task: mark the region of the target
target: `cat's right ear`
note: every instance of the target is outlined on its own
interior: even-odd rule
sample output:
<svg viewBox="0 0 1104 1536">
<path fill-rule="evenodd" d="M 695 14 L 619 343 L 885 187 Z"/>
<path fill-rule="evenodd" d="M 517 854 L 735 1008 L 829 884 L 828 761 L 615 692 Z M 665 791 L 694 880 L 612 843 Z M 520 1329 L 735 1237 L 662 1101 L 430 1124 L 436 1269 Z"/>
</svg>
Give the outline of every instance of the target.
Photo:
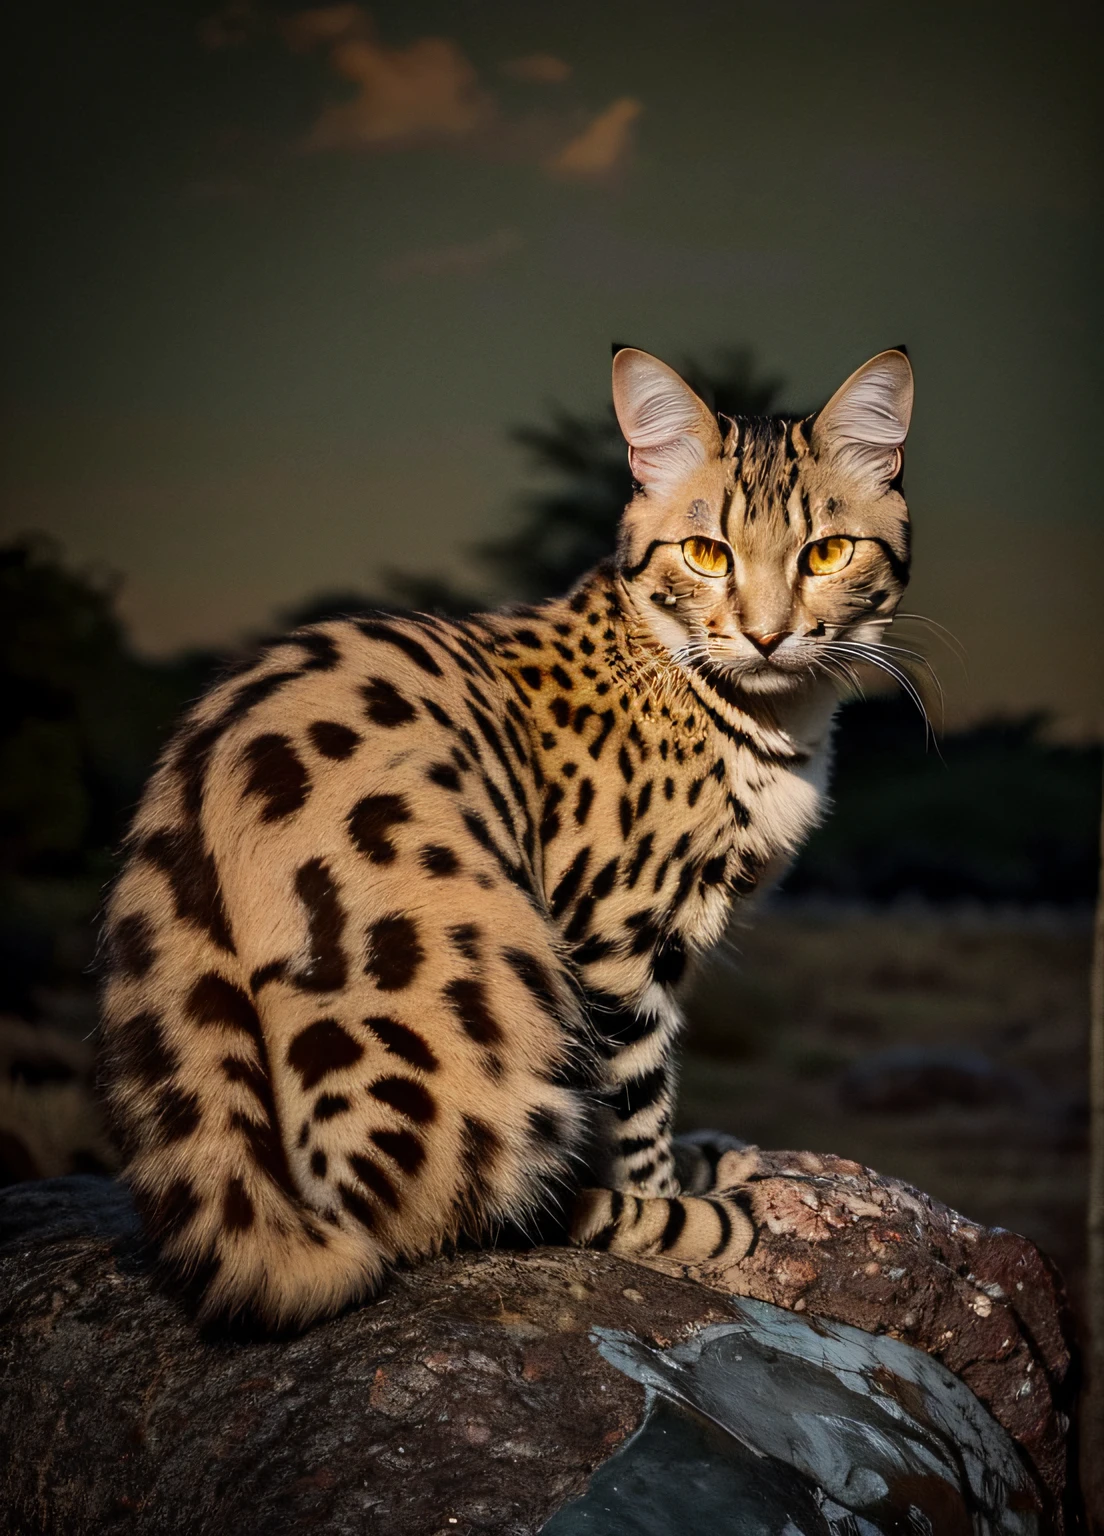
<svg viewBox="0 0 1104 1536">
<path fill-rule="evenodd" d="M 618 422 L 629 447 L 629 463 L 634 477 L 646 490 L 664 492 L 721 452 L 722 442 L 716 419 L 699 397 L 672 369 L 651 355 L 634 348 L 622 348 L 613 359 L 613 401 Z"/>
</svg>

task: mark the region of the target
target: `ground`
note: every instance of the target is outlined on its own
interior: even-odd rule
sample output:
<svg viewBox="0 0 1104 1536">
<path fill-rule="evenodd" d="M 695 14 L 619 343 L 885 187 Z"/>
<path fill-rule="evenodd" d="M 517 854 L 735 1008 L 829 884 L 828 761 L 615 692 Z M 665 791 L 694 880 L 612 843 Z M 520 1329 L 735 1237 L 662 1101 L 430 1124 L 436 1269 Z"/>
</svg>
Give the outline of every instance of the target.
<svg viewBox="0 0 1104 1536">
<path fill-rule="evenodd" d="M 977 1221 L 1012 1229 L 1035 1240 L 1061 1266 L 1078 1312 L 1084 1300 L 1089 959 L 1092 936 L 1087 915 L 895 908 L 880 912 L 778 903 L 739 931 L 699 975 L 687 1003 L 691 1022 L 681 1079 L 680 1122 L 686 1128 L 709 1125 L 770 1148 L 806 1148 L 837 1153 L 913 1183 Z"/>
</svg>

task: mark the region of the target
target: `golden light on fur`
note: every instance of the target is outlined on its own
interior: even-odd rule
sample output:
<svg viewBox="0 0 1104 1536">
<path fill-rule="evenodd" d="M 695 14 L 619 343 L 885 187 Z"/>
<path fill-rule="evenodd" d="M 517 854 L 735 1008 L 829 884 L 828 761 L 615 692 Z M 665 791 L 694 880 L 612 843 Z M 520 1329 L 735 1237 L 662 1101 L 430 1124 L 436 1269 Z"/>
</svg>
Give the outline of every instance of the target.
<svg viewBox="0 0 1104 1536">
<path fill-rule="evenodd" d="M 807 548 L 805 563 L 809 573 L 815 576 L 831 575 L 837 573 L 847 567 L 851 560 L 854 552 L 854 542 L 850 538 L 835 536 L 822 539 Z"/>
<path fill-rule="evenodd" d="M 682 545 L 683 554 L 687 564 L 695 573 L 711 577 L 723 577 L 728 575 L 731 569 L 731 558 L 727 547 L 719 541 L 700 537 L 693 537 L 686 540 Z"/>
</svg>

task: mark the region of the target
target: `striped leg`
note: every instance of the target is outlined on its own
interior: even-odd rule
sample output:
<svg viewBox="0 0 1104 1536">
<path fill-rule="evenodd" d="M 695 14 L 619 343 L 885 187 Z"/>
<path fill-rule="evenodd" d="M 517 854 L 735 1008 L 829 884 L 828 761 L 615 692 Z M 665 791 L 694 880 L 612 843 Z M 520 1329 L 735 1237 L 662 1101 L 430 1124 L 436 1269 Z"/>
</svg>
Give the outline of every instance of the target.
<svg viewBox="0 0 1104 1536">
<path fill-rule="evenodd" d="M 665 1256 L 684 1263 L 735 1263 L 755 1250 L 758 1234 L 748 1193 L 740 1188 L 710 1197 L 646 1198 L 613 1190 L 585 1190 L 577 1198 L 571 1241 L 579 1246 L 605 1250 L 631 1258 Z"/>
<path fill-rule="evenodd" d="M 673 1114 L 675 1086 L 671 1060 L 665 1056 L 653 1067 L 624 1076 L 617 1087 L 607 1090 L 602 1096 L 606 1112 L 600 1136 L 610 1155 L 602 1176 L 611 1188 L 642 1196 L 675 1196 L 679 1188 L 672 1149 L 670 1129 Z M 614 1069 L 628 1065 L 623 1059 L 629 1055 L 627 1051 L 610 1065 Z"/>
</svg>

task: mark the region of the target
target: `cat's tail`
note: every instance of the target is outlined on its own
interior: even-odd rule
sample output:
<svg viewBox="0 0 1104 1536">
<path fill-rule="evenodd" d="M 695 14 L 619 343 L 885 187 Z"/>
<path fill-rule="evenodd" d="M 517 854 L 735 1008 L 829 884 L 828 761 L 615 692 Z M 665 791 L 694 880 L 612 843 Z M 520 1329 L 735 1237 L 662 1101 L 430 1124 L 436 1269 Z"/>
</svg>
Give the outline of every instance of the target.
<svg viewBox="0 0 1104 1536">
<path fill-rule="evenodd" d="M 371 979 L 353 978 L 343 992 L 345 1019 L 313 1017 L 318 1005 L 285 980 L 281 965 L 252 972 L 244 985 L 230 978 L 239 964 L 181 944 L 164 949 L 139 979 L 117 960 L 104 993 L 100 1076 L 126 1164 L 124 1175 L 166 1271 L 190 1292 L 201 1319 L 245 1317 L 269 1329 L 303 1326 L 368 1296 L 395 1260 L 425 1257 L 464 1233 L 480 1237 L 505 1218 L 525 1222 L 562 1186 L 587 1124 L 587 1104 L 573 1087 L 547 1079 L 567 1067 L 568 1038 L 551 1009 L 575 1006 L 567 987 L 528 958 L 505 1000 L 514 1039 L 532 1048 L 507 1077 L 478 1042 L 445 1073 L 426 1037 L 461 1033 L 450 1019 L 424 1020 L 421 1033 L 390 1016 L 370 1014 Z M 482 992 L 457 993 L 475 1029 L 483 1026 Z M 132 936 L 123 917 L 112 924 L 114 948 Z M 506 987 L 505 961 L 494 980 Z"/>
<path fill-rule="evenodd" d="M 209 972 L 184 998 L 179 1018 L 145 1009 L 133 1014 L 112 1006 L 118 989 L 108 985 L 100 1042 L 100 1075 L 112 1124 L 126 1160 L 125 1177 L 163 1270 L 190 1295 L 200 1318 L 247 1319 L 269 1329 L 300 1326 L 366 1296 L 379 1281 L 393 1256 L 366 1225 L 341 1208 L 326 1214 L 308 1204 L 292 1169 L 287 1138 L 297 1131 L 281 1125 L 266 1039 L 254 1003 L 244 990 Z"/>
</svg>

